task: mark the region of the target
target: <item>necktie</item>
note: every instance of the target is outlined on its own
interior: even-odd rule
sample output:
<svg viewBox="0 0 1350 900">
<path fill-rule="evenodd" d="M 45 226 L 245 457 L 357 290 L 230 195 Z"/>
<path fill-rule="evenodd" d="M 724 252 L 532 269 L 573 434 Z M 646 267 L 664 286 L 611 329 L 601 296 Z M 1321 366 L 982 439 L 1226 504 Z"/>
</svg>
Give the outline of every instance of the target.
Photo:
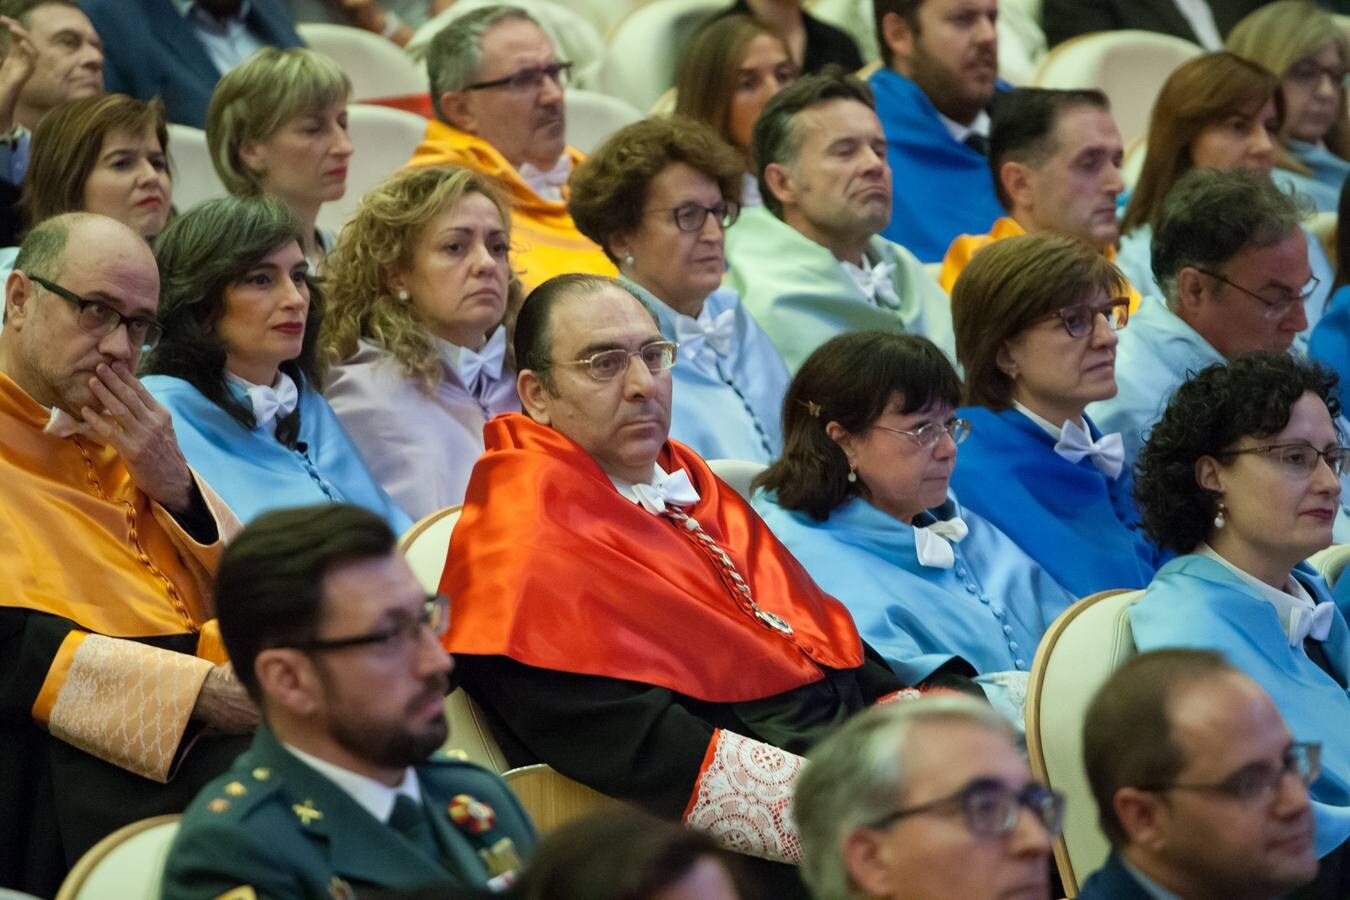
<svg viewBox="0 0 1350 900">
<path fill-rule="evenodd" d="M 78 436 L 102 445 L 104 441 L 87 424 L 75 419 L 61 409 L 53 406 L 48 423 L 43 429 L 45 433 L 53 435 L 59 438 Z"/>
<path fill-rule="evenodd" d="M 633 484 L 633 490 L 643 508 L 654 515 L 661 515 L 667 512 L 668 506 L 687 506 L 697 502 L 700 498 L 684 469 L 679 469 L 665 477 L 659 484 Z"/>
<path fill-rule="evenodd" d="M 456 372 L 467 390 L 475 397 L 481 397 L 488 387 L 500 378 L 504 362 L 505 342 L 505 329 L 499 326 L 481 351 L 474 351 L 467 348 L 460 348 L 456 368 Z"/>
<path fill-rule="evenodd" d="M 572 159 L 564 152 L 551 169 L 542 170 L 527 162 L 523 163 L 518 171 L 521 177 L 541 199 L 557 201 L 562 200 L 562 189 L 568 182 L 572 167 Z"/>
<path fill-rule="evenodd" d="M 927 526 L 918 526 L 914 527 L 916 555 L 920 564 L 931 567 L 949 569 L 954 565 L 955 557 L 951 544 L 960 542 L 968 535 L 968 527 L 961 519 L 955 517 L 935 522 Z"/>
<path fill-rule="evenodd" d="M 735 309 L 728 309 L 715 316 L 700 316 L 699 320 L 685 316 L 679 316 L 676 321 L 675 336 L 681 350 L 693 357 L 709 348 L 718 357 L 728 357 L 734 345 L 735 329 Z"/>
<path fill-rule="evenodd" d="M 1116 479 L 1120 474 L 1124 465 L 1123 443 L 1120 435 L 1116 433 L 1106 435 L 1094 442 L 1087 431 L 1072 421 L 1066 421 L 1063 426 L 1060 439 L 1054 446 L 1054 451 L 1063 458 L 1076 464 L 1087 456 L 1097 469 L 1111 479 Z"/>
<path fill-rule="evenodd" d="M 256 427 L 275 433 L 275 421 L 292 413 L 298 403 L 298 390 L 293 380 L 284 373 L 278 373 L 277 383 L 273 386 L 253 384 L 242 379 L 234 380 L 245 392 L 253 409 Z"/>
<path fill-rule="evenodd" d="M 985 136 L 973 131 L 964 138 L 963 143 L 968 147 L 982 156 L 988 156 L 989 150 L 989 139 Z"/>
<path fill-rule="evenodd" d="M 430 827 L 421 803 L 405 793 L 398 793 L 387 824 L 431 859 L 440 861 L 440 851 Z"/>
<path fill-rule="evenodd" d="M 842 262 L 843 267 L 860 291 L 871 301 L 880 306 L 899 310 L 901 303 L 893 284 L 894 263 L 882 261 L 875 264 L 869 269 L 857 266 L 849 262 Z"/>
<path fill-rule="evenodd" d="M 1326 600 L 1310 608 L 1303 606 L 1295 607 L 1291 612 L 1289 623 L 1290 647 L 1302 646 L 1303 641 L 1309 637 L 1318 641 L 1325 641 L 1329 635 L 1334 618 L 1335 603 Z"/>
</svg>

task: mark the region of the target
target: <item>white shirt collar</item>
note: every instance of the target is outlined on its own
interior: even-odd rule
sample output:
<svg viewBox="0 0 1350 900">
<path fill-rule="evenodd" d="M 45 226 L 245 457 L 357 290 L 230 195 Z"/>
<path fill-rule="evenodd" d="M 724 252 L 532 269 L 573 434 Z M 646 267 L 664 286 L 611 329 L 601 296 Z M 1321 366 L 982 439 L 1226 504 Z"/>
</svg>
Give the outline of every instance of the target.
<svg viewBox="0 0 1350 900">
<path fill-rule="evenodd" d="M 1048 420 L 1034 412 L 1019 402 L 1013 399 L 1012 406 L 1057 441 L 1063 436 L 1063 425 L 1055 425 Z M 1085 421 L 1080 418 L 1079 424 L 1084 431 L 1088 430 Z"/>
<path fill-rule="evenodd" d="M 219 28 L 220 20 L 200 7 L 197 0 L 173 0 L 174 5 L 180 14 L 185 18 L 191 15 L 201 18 L 206 17 L 202 20 Z M 226 18 L 226 22 L 237 21 L 241 22 L 251 13 L 252 0 L 243 0 L 236 15 Z"/>
<path fill-rule="evenodd" d="M 1219 563 L 1250 587 L 1263 599 L 1272 604 L 1276 609 L 1282 626 L 1287 635 L 1290 631 L 1292 614 L 1296 608 L 1304 608 L 1309 614 L 1317 606 L 1316 602 L 1300 582 L 1290 574 L 1284 590 L 1278 590 L 1239 568 L 1223 557 L 1206 542 L 1202 542 L 1194 553 Z"/>
<path fill-rule="evenodd" d="M 1127 861 L 1121 856 L 1120 863 L 1152 900 L 1182 900 L 1179 896 L 1168 890 Z"/>
<path fill-rule="evenodd" d="M 972 133 L 985 137 L 989 136 L 991 120 L 987 112 L 982 109 L 969 126 L 963 125 L 943 115 L 939 111 L 938 117 L 953 139 L 959 143 L 964 143 L 967 137 Z"/>
<path fill-rule="evenodd" d="M 407 768 L 402 782 L 397 787 L 390 787 L 372 779 L 306 753 L 289 744 L 282 744 L 290 753 L 331 781 L 380 822 L 388 822 L 398 795 L 404 794 L 421 804 L 420 786 L 415 770 L 411 767 Z"/>
<path fill-rule="evenodd" d="M 572 159 L 565 151 L 550 169 L 539 169 L 529 162 L 523 162 L 517 173 L 541 199 L 557 202 L 562 200 L 562 188 L 566 185 L 572 169 Z"/>
<path fill-rule="evenodd" d="M 1173 0 L 1175 7 L 1190 26 L 1200 45 L 1207 51 L 1220 51 L 1224 49 L 1223 39 L 1217 27 L 1213 12 L 1207 0 Z"/>
<path fill-rule="evenodd" d="M 636 505 L 641 505 L 641 500 L 634 489 L 634 484 L 609 475 L 610 480 L 621 495 Z M 666 483 L 672 476 L 661 468 L 659 464 L 653 463 L 653 477 L 649 483 L 652 487 L 659 488 Z"/>
<path fill-rule="evenodd" d="M 485 343 L 482 349 L 475 351 L 439 337 L 433 336 L 444 360 L 454 371 L 466 388 L 472 390 L 481 373 L 487 376 L 492 383 L 500 379 L 504 363 L 505 343 L 505 326 L 499 325 Z"/>
</svg>

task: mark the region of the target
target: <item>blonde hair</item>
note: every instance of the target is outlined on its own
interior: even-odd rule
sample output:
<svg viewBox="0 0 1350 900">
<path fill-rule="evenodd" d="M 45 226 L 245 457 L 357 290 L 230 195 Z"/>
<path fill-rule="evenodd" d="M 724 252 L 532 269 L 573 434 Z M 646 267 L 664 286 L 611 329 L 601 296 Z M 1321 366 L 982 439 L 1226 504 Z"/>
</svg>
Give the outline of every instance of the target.
<svg viewBox="0 0 1350 900">
<path fill-rule="evenodd" d="M 498 187 L 485 176 L 453 165 L 405 169 L 388 177 L 363 197 L 354 218 L 343 228 L 338 243 L 325 262 L 328 303 L 322 341 L 325 359 L 333 365 L 355 354 L 359 339 L 367 339 L 394 355 L 406 376 L 428 394 L 442 382 L 444 372 L 435 340 L 410 298 L 402 300 L 388 285 L 391 274 L 412 268 L 415 247 L 433 218 L 454 206 L 469 192 L 486 196 L 496 206 L 508 235 L 510 231 L 510 207 Z M 510 329 L 523 297 L 520 282 L 511 275 L 503 324 Z"/>
<path fill-rule="evenodd" d="M 262 174 L 249 168 L 241 159 L 240 150 L 244 143 L 268 139 L 285 124 L 299 117 L 318 113 L 337 103 L 348 102 L 352 88 L 348 76 L 328 57 L 304 47 L 282 49 L 265 46 L 221 78 L 212 94 L 207 114 L 206 137 L 213 166 L 227 190 L 238 196 L 262 195 Z"/>
<path fill-rule="evenodd" d="M 1256 10 L 1245 17 L 1236 25 L 1226 40 L 1226 50 L 1262 65 L 1283 79 L 1293 64 L 1316 53 L 1327 44 L 1335 44 L 1343 66 L 1350 67 L 1350 40 L 1330 13 L 1308 0 L 1279 0 Z M 1350 158 L 1350 123 L 1347 119 L 1346 90 L 1341 86 L 1337 120 L 1323 138 L 1327 148 L 1341 158 Z M 1279 167 L 1310 175 L 1310 170 L 1281 147 L 1277 161 Z"/>
</svg>

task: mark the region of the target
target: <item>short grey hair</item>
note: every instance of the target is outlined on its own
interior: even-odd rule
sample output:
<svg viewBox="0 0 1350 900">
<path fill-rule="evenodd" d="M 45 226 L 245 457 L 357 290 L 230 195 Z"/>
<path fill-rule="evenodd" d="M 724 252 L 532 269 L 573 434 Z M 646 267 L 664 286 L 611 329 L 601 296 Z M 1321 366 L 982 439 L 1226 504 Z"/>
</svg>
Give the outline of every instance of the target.
<svg viewBox="0 0 1350 900">
<path fill-rule="evenodd" d="M 433 107 L 438 118 L 444 121 L 439 101 L 442 94 L 463 90 L 474 81 L 482 60 L 482 39 L 486 32 L 497 24 L 508 21 L 527 21 L 539 26 L 538 21 L 524 9 L 507 5 L 481 7 L 454 19 L 436 34 L 429 45 L 426 54 L 427 69 Z"/>
<path fill-rule="evenodd" d="M 12 268 L 22 272 L 55 281 L 62 274 L 65 252 L 69 239 L 70 230 L 85 214 L 73 213 L 57 216 L 44 220 L 29 231 L 22 241 Z"/>
<path fill-rule="evenodd" d="M 1183 175 L 1167 194 L 1151 243 L 1151 267 L 1168 306 L 1176 307 L 1178 275 L 1183 268 L 1218 269 L 1249 245 L 1268 246 L 1289 237 L 1301 224 L 1308 210 L 1306 199 L 1280 189 L 1267 177 L 1240 170 L 1224 171 L 1200 167 Z"/>
<path fill-rule="evenodd" d="M 964 695 L 940 694 L 913 700 L 882 704 L 861 712 L 821 743 L 810 754 L 795 787 L 793 810 L 802 844 L 801 874 L 816 900 L 854 900 L 863 896 L 856 888 L 845 866 L 841 850 L 846 836 L 892 813 L 906 785 L 901 759 L 912 727 L 927 722 L 965 722 L 1013 737 L 1011 725 L 989 705 Z"/>
</svg>

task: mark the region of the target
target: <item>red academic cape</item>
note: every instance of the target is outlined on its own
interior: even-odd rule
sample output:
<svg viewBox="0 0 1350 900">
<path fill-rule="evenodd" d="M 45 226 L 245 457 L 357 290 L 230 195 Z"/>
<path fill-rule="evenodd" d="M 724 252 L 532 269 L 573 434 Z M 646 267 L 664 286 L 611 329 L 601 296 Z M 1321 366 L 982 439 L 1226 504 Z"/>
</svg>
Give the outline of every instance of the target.
<svg viewBox="0 0 1350 900">
<path fill-rule="evenodd" d="M 767 628 L 737 603 L 712 560 L 683 529 L 623 498 L 589 454 L 560 433 L 514 412 L 495 417 L 484 426 L 485 452 L 473 468 L 461 517 L 454 530 L 440 588 L 451 598 L 454 614 L 443 644 L 451 653 L 505 656 L 535 667 L 646 683 L 709 702 L 730 703 L 767 698 L 822 679 L 822 667 L 847 670 L 863 664 L 862 642 L 847 608 L 820 589 L 751 508 L 686 446 L 668 440 L 657 459 L 663 471 L 684 468 L 701 499 L 685 510 L 729 553 L 759 606 L 788 620 L 795 632 L 789 637 Z"/>
</svg>

